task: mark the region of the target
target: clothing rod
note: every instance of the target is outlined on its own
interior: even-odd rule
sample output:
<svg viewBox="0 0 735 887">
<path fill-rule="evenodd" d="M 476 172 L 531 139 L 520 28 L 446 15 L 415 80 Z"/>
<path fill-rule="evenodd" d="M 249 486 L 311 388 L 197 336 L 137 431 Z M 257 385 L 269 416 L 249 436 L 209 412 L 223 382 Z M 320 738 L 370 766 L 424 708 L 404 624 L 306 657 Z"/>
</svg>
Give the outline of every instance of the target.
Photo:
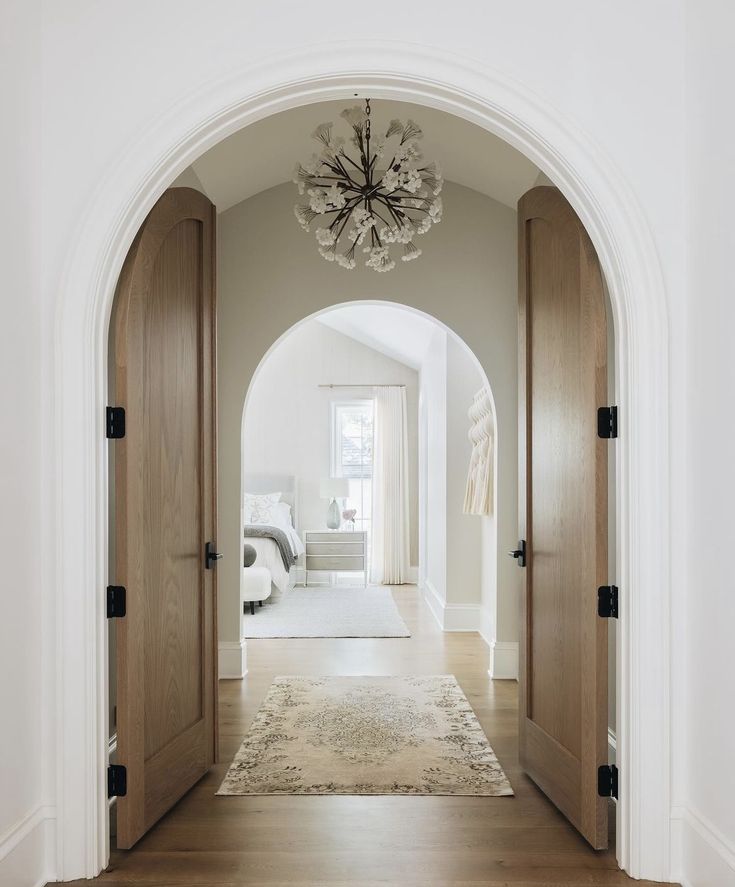
<svg viewBox="0 0 735 887">
<path fill-rule="evenodd" d="M 396 385 L 387 384 L 319 384 L 318 388 L 327 388 L 331 389 L 338 388 L 386 388 L 390 387 L 405 388 L 406 384 L 394 384 Z"/>
</svg>

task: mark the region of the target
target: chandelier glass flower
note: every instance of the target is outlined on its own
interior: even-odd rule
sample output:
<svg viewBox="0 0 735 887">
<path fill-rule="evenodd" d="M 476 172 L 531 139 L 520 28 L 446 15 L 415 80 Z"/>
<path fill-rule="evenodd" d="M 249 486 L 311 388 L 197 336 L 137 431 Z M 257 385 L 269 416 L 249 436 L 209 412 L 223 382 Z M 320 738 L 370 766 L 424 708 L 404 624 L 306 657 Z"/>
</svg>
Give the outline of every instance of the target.
<svg viewBox="0 0 735 887">
<path fill-rule="evenodd" d="M 320 152 L 296 167 L 294 181 L 308 202 L 297 203 L 293 210 L 301 226 L 308 232 L 317 218 L 320 223 L 315 232 L 319 253 L 327 260 L 348 269 L 356 268 L 356 251 L 366 254 L 365 265 L 377 271 L 389 271 L 395 267 L 395 254 L 400 250 L 402 261 L 409 261 L 422 255 L 414 240 L 441 220 L 443 179 L 437 162 L 425 163 L 418 143 L 424 133 L 414 121 L 391 120 L 384 134 L 374 137 L 371 131 L 371 100 L 366 100 L 364 109 L 360 105 L 344 110 L 340 115 L 352 129 L 349 154 L 345 138 L 334 135 L 332 122 L 320 124 L 311 136 L 322 146 Z"/>
</svg>

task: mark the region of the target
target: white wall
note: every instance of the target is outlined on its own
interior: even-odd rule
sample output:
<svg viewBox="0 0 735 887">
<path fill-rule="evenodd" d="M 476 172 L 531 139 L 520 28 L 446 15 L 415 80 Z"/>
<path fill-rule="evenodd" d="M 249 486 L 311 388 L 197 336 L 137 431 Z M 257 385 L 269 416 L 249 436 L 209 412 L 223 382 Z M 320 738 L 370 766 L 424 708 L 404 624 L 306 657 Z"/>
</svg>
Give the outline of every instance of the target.
<svg viewBox="0 0 735 887">
<path fill-rule="evenodd" d="M 685 686 L 684 698 L 674 712 L 675 724 L 686 735 L 684 749 L 676 764 L 685 777 L 677 798 L 679 826 L 674 839 L 681 856 L 681 877 L 685 884 L 730 887 L 735 884 L 735 774 L 732 763 L 735 744 L 735 666 L 733 662 L 733 628 L 735 624 L 735 600 L 731 553 L 735 548 L 735 521 L 733 514 L 735 483 L 733 392 L 735 388 L 733 256 L 735 252 L 735 228 L 732 221 L 735 124 L 732 109 L 733 60 L 735 56 L 735 5 L 714 0 L 691 0 L 688 4 L 687 100 L 688 104 L 686 197 L 688 245 L 688 349 L 675 355 L 687 382 L 676 392 L 687 409 L 675 426 L 687 445 L 686 459 L 676 476 L 686 496 L 688 519 L 675 538 L 691 553 L 680 567 L 686 570 L 686 599 L 684 611 L 677 614 L 680 644 L 676 646 L 675 679 Z"/>
<path fill-rule="evenodd" d="M 467 413 L 475 394 L 484 386 L 483 376 L 472 356 L 451 334 L 447 337 L 446 396 L 447 440 L 447 467 L 446 471 L 447 493 L 447 603 L 453 606 L 461 622 L 461 609 L 463 605 L 469 608 L 461 627 L 478 628 L 483 552 L 481 532 L 482 517 L 464 514 L 463 510 L 468 470 L 472 449 L 468 434 L 470 423 Z"/>
<path fill-rule="evenodd" d="M 303 233 L 292 216 L 297 190 L 287 183 L 242 202 L 219 216 L 218 318 L 219 322 L 219 546 L 226 555 L 219 569 L 219 635 L 222 642 L 238 642 L 235 630 L 239 606 L 239 559 L 228 554 L 239 549 L 239 512 L 240 432 L 243 404 L 250 379 L 263 355 L 285 331 L 312 313 L 329 306 L 355 300 L 383 300 L 419 308 L 452 328 L 475 353 L 493 387 L 499 423 L 499 545 L 506 550 L 514 546 L 517 533 L 517 371 L 516 212 L 470 189 L 447 183 L 444 190 L 445 219 L 425 237 L 424 254 L 415 263 L 401 263 L 389 274 L 377 274 L 360 266 L 350 273 L 324 261 L 317 252 L 313 236 Z M 502 640 L 517 641 L 517 571 L 506 558 L 500 564 L 497 633 Z"/>
<path fill-rule="evenodd" d="M 421 563 L 421 582 L 428 602 L 441 626 L 447 598 L 447 417 L 446 413 L 447 369 L 447 333 L 442 329 L 437 329 L 432 338 L 427 357 L 420 371 L 420 398 L 422 471 L 422 482 L 420 510 L 423 523 L 422 529 L 425 542 Z"/>
<path fill-rule="evenodd" d="M 612 162 L 641 208 L 657 250 L 667 292 L 674 416 L 671 440 L 672 612 L 660 615 L 672 624 L 673 801 L 678 811 L 699 811 L 688 827 L 683 871 L 689 884 L 725 884 L 732 880 L 733 864 L 709 878 L 694 853 L 732 861 L 735 838 L 731 799 L 734 672 L 729 658 L 733 600 L 730 568 L 732 465 L 728 445 L 735 437 L 735 419 L 728 407 L 733 389 L 730 332 L 733 327 L 731 146 L 735 141 L 729 96 L 733 75 L 733 6 L 718 0 L 623 0 L 612 5 L 581 0 L 502 5 L 462 0 L 451 9 L 457 14 L 416 16 L 412 8 L 377 0 L 368 20 L 360 8 L 328 3 L 319 17 L 290 4 L 263 5 L 255 17 L 249 5 L 227 0 L 206 10 L 195 0 L 94 4 L 84 0 L 45 5 L 42 36 L 36 31 L 39 3 L 11 0 L 2 11 L 16 20 L 2 29 L 4 218 L 3 356 L 11 367 L 2 377 L 4 415 L 13 419 L 3 436 L 3 498 L 3 606 L 7 608 L 11 642 L 0 646 L 6 760 L 25 778 L 3 778 L 0 822 L 18 827 L 41 800 L 38 764 L 53 807 L 56 744 L 37 740 L 42 711 L 55 726 L 53 667 L 45 684 L 53 698 L 44 698 L 40 676 L 39 613 L 52 622 L 46 645 L 51 666 L 56 662 L 55 601 L 58 590 L 54 445 L 75 431 L 54 420 L 60 405 L 56 369 L 75 355 L 55 352 L 60 286 L 97 194 L 105 194 L 105 221 L 96 216 L 101 261 L 108 234 L 155 164 L 202 119 L 199 108 L 188 101 L 224 79 L 243 84 L 257 64 L 279 65 L 280 52 L 352 37 L 381 41 L 389 18 L 393 33 L 427 49 L 426 76 L 435 73 L 429 59 L 450 56 L 497 71 L 561 114 L 581 140 Z M 30 112 L 42 103 L 45 115 L 43 146 Z M 25 881 L 43 879 L 43 862 L 25 870 Z M 375 50 L 373 70 L 384 70 L 381 51 Z M 462 334 L 477 354 L 480 336 Z M 234 86 L 220 101 L 235 99 Z M 706 834 L 698 851 L 691 843 Z"/>
<path fill-rule="evenodd" d="M 408 418 L 410 550 L 412 566 L 418 565 L 418 373 L 411 368 L 313 319 L 296 328 L 268 355 L 256 376 L 248 396 L 243 425 L 243 474 L 293 474 L 299 479 L 299 531 L 323 528 L 327 505 L 319 496 L 320 479 L 330 476 L 330 409 L 333 401 L 372 397 L 371 391 L 363 389 L 319 389 L 319 384 L 405 384 Z M 241 367 L 220 365 L 220 372 L 238 372 Z M 234 322 L 232 318 L 220 316 L 223 323 Z"/>
<path fill-rule="evenodd" d="M 40 145 L 40 3 L 30 2 L 22 4 L 3 4 L 0 14 L 0 106 L 4 122 L 0 147 L 0 166 L 4 171 L 3 199 L 0 203 L 0 235 L 3 275 L 0 333 L 0 555 L 3 565 L 0 591 L 0 883 L 13 887 L 32 884 L 50 873 L 48 859 L 53 839 L 53 787 L 49 785 L 49 758 L 43 753 L 48 737 L 48 665 L 44 652 L 49 640 L 51 602 L 45 598 L 40 534 L 47 521 L 47 499 L 44 493 L 44 429 L 48 428 L 42 416 L 42 299 L 39 283 L 40 256 L 37 176 Z"/>
<path fill-rule="evenodd" d="M 429 350 L 420 372 L 420 451 L 425 475 L 422 480 L 420 511 L 425 521 L 421 581 L 425 598 L 441 627 L 447 630 L 479 630 L 490 644 L 494 644 L 497 584 L 495 518 L 463 514 L 468 469 L 472 450 L 468 435 L 470 423 L 467 413 L 475 395 L 487 382 L 474 357 L 456 337 L 438 328 L 433 337 Z"/>
</svg>

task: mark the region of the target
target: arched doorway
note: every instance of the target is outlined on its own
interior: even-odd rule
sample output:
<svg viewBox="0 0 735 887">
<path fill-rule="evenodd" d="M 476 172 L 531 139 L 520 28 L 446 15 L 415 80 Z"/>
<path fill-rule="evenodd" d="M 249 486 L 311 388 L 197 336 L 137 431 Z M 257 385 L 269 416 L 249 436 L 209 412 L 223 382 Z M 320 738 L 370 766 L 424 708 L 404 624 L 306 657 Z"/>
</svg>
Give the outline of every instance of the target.
<svg viewBox="0 0 735 887">
<path fill-rule="evenodd" d="M 97 874 L 107 858 L 105 783 L 106 736 L 105 623 L 99 589 L 105 585 L 106 486 L 104 442 L 99 433 L 103 408 L 106 328 L 119 269 L 134 234 L 162 189 L 200 152 L 230 132 L 274 111 L 356 90 L 378 97 L 396 96 L 447 110 L 501 135 L 533 159 L 564 192 L 584 222 L 597 248 L 608 282 L 617 334 L 617 367 L 622 429 L 618 461 L 619 580 L 621 584 L 619 747 L 623 781 L 619 806 L 619 862 L 631 875 L 657 877 L 669 869 L 668 613 L 670 560 L 668 537 L 669 467 L 668 328 L 663 286 L 649 231 L 636 204 L 612 167 L 561 115 L 541 106 L 532 95 L 459 58 L 424 55 L 420 49 L 385 44 L 344 46 L 330 55 L 328 75 L 323 52 L 310 50 L 220 85 L 220 91 L 198 96 L 157 127 L 155 140 L 145 140 L 127 156 L 128 166 L 101 188 L 86 212 L 87 222 L 61 288 L 58 317 L 56 407 L 62 417 L 56 441 L 56 522 L 48 545 L 57 552 L 59 632 L 58 738 L 60 873 L 63 877 Z M 376 50 L 384 60 L 384 68 L 400 74 L 374 75 Z M 78 559 L 78 551 L 95 552 L 93 557 Z"/>
<path fill-rule="evenodd" d="M 356 363 L 355 353 L 365 352 L 386 375 L 382 384 L 390 383 L 391 367 L 404 372 L 408 399 L 410 534 L 411 566 L 408 580 L 424 589 L 439 625 L 448 630 L 477 630 L 492 646 L 497 622 L 498 566 L 498 523 L 502 514 L 505 531 L 516 532 L 516 480 L 498 485 L 498 435 L 492 387 L 481 361 L 459 336 L 433 316 L 400 303 L 363 300 L 333 305 L 309 316 L 284 331 L 263 356 L 249 382 L 242 410 L 241 490 L 248 493 L 248 478 L 286 471 L 299 489 L 293 523 L 299 531 L 319 523 L 318 478 L 330 471 L 328 425 L 334 422 L 335 407 L 344 401 L 371 399 L 375 390 L 364 382 L 372 372 Z M 466 413 L 479 391 L 487 391 L 492 411 L 492 505 L 484 516 L 463 514 L 466 479 L 471 454 Z M 361 527 L 370 525 L 370 493 L 363 497 L 363 483 L 357 483 L 352 504 L 358 506 Z M 442 426 L 442 441 L 428 440 L 427 413 L 441 409 L 438 419 L 432 415 L 432 427 Z M 332 347 L 348 366 L 341 370 L 336 358 L 326 367 L 323 352 Z M 449 390 L 441 398 L 431 380 L 438 370 Z M 320 443 L 304 454 L 293 442 L 300 437 Z M 452 538 L 452 554 L 448 556 L 447 523 L 463 526 Z M 441 525 L 429 513 L 429 501 L 441 504 Z M 505 597 L 515 598 L 518 590 L 509 584 Z M 321 361 L 314 367 L 308 356 L 321 353 Z M 491 335 L 500 338 L 504 333 L 500 323 Z M 229 375 L 236 370 L 228 360 L 223 368 Z M 507 469 L 515 471 L 515 452 Z M 305 582 L 300 565 L 298 583 Z"/>
</svg>

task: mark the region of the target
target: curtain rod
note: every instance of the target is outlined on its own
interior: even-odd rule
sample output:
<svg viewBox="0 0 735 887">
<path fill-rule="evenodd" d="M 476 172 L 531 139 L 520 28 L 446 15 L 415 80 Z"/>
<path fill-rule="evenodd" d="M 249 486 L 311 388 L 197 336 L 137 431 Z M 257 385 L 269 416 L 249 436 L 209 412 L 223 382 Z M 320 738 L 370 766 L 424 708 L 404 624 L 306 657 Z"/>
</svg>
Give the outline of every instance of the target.
<svg viewBox="0 0 735 887">
<path fill-rule="evenodd" d="M 331 389 L 338 388 L 391 388 L 389 387 L 405 388 L 406 384 L 320 384 L 316 387 L 323 388 L 327 388 Z"/>
</svg>

